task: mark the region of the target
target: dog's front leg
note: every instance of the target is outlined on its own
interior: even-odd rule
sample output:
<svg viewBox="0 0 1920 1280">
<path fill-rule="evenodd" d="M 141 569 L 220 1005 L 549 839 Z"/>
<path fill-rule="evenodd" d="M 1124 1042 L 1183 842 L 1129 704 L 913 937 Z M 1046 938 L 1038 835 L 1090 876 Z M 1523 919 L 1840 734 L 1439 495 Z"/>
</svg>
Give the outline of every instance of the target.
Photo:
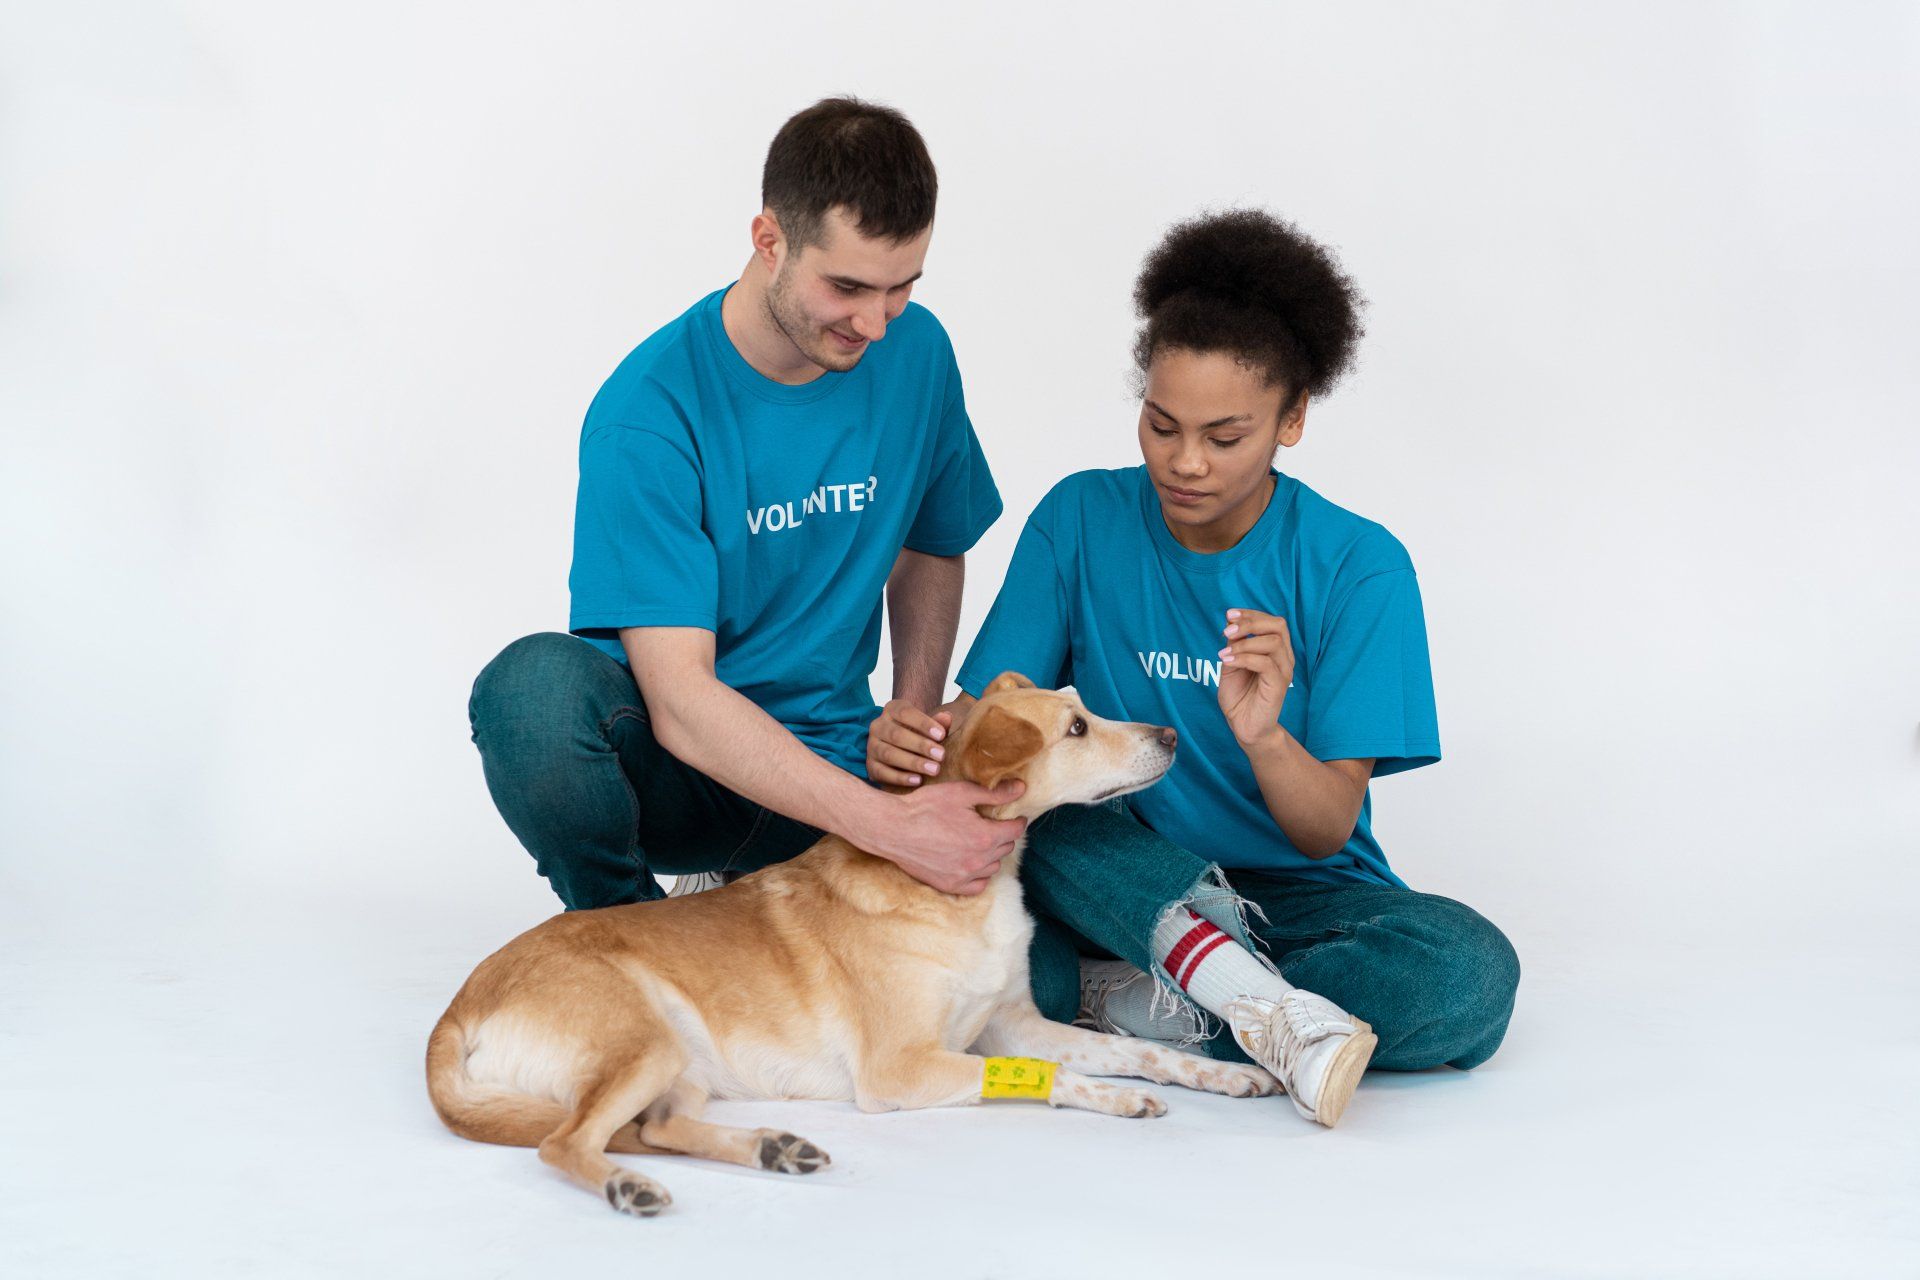
<svg viewBox="0 0 1920 1280">
<path fill-rule="evenodd" d="M 985 1056 L 929 1048 L 892 1054 L 863 1068 L 857 1083 L 856 1102 L 864 1112 L 980 1104 L 984 1097 L 988 1060 Z M 1056 1068 L 1046 1100 L 1050 1106 L 1078 1108 L 1123 1117 L 1151 1117 L 1165 1114 L 1165 1104 L 1146 1091 L 1111 1085 L 1062 1068 Z"/>
<path fill-rule="evenodd" d="M 1055 1061 L 1089 1075 L 1128 1076 L 1236 1097 L 1261 1096 L 1282 1092 L 1282 1086 L 1271 1074 L 1255 1066 L 1215 1061 L 1139 1038 L 1111 1035 L 1047 1020 L 1028 999 L 1006 1003 L 997 1010 L 974 1048 L 982 1053 L 1026 1055 Z"/>
</svg>

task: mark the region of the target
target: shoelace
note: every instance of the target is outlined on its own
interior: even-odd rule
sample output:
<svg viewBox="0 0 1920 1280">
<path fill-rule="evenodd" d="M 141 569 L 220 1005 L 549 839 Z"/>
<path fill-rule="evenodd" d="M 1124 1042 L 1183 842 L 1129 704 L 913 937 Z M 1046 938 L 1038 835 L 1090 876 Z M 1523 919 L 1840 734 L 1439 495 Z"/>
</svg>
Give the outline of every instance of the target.
<svg viewBox="0 0 1920 1280">
<path fill-rule="evenodd" d="M 1280 1050 L 1280 1060 L 1275 1073 L 1291 1094 L 1294 1090 L 1296 1069 L 1306 1049 L 1311 1045 L 1340 1032 L 1340 1027 L 1322 1018 L 1305 1000 L 1283 998 L 1264 1016 L 1250 1020 L 1240 1033 L 1243 1046 L 1257 1060 L 1266 1063 L 1268 1045 L 1278 1039 Z M 1274 1024 L 1284 1018 L 1286 1033 L 1278 1033 Z"/>
<path fill-rule="evenodd" d="M 1117 1024 L 1106 1012 L 1109 997 L 1139 981 L 1154 981 L 1145 971 L 1136 971 L 1116 977 L 1099 977 L 1083 988 L 1082 1003 L 1073 1023 L 1111 1034 L 1133 1037 L 1136 1033 Z M 1176 1015 L 1184 1018 L 1184 1024 L 1176 1028 L 1156 1028 L 1153 1035 L 1164 1038 L 1169 1033 L 1177 1039 L 1200 1035 L 1206 1030 L 1203 1016 L 1191 1010 L 1182 1008 L 1175 1010 Z"/>
<path fill-rule="evenodd" d="M 1114 1034 L 1126 1035 L 1130 1034 L 1116 1026 L 1106 1015 L 1106 1004 L 1110 994 L 1145 975 L 1141 973 L 1116 978 L 1102 977 L 1094 980 L 1090 990 L 1083 990 L 1083 1002 L 1075 1022 L 1091 1022 L 1096 1028 Z"/>
</svg>

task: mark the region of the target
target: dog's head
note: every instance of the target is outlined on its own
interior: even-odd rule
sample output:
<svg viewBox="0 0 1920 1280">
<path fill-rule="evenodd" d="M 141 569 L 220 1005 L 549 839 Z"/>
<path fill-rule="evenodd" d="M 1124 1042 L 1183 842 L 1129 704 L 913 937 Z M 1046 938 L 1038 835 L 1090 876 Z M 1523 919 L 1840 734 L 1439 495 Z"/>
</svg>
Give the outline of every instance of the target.
<svg viewBox="0 0 1920 1280">
<path fill-rule="evenodd" d="M 991 817 L 1033 817 L 1060 804 L 1092 803 L 1142 789 L 1165 775 L 1173 761 L 1177 739 L 1174 729 L 1149 724 L 1114 722 L 1091 714 L 1073 693 L 1040 689 L 1024 676 L 1009 671 L 994 679 L 965 719 L 954 746 L 952 775 L 990 787 L 1015 778 L 1026 785 L 1020 798 L 997 809 Z"/>
</svg>

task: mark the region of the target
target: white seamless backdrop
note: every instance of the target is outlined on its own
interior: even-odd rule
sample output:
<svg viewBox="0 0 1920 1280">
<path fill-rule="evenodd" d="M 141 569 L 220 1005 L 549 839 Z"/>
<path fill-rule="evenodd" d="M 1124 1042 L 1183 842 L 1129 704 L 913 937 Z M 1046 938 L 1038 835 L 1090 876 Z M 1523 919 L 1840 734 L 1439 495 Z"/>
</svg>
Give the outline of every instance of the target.
<svg viewBox="0 0 1920 1280">
<path fill-rule="evenodd" d="M 454 918 L 498 942 L 554 905 L 488 800 L 464 719 L 471 678 L 511 638 L 565 625 L 577 429 L 591 394 L 629 348 L 742 267 L 764 148 L 784 116 L 822 95 L 849 91 L 902 107 L 926 134 L 943 188 L 921 301 L 953 334 L 973 416 L 1008 509 L 970 558 L 961 651 L 985 614 L 1027 512 L 1062 474 L 1137 460 L 1128 376 L 1133 271 L 1168 223 L 1210 206 L 1263 205 L 1334 246 L 1370 301 L 1357 372 L 1320 405 L 1281 466 L 1400 536 L 1418 567 L 1428 614 L 1445 761 L 1375 787 L 1376 832 L 1410 883 L 1475 904 L 1513 936 L 1532 981 L 1655 954 L 1654 981 L 1711 970 L 1733 991 L 1753 965 L 1857 961 L 1867 1009 L 1913 1021 L 1911 905 L 1920 889 L 1920 269 L 1920 19 L 1911 5 L 803 5 L 94 3 L 0 6 L 0 573 L 0 928 L 37 958 L 110 937 L 134 953 L 198 915 L 297 905 L 324 935 Z M 1784 1022 L 1723 1045 L 1729 1059 L 1765 1059 Z M 1524 985 L 1513 1044 L 1542 1012 Z"/>
</svg>

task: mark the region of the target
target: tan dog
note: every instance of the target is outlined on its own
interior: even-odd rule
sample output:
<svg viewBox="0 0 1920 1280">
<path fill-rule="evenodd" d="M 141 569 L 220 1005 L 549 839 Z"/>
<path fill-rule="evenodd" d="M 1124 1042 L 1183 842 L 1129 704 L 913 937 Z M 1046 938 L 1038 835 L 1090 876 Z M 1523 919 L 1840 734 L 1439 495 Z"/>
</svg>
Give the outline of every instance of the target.
<svg viewBox="0 0 1920 1280">
<path fill-rule="evenodd" d="M 788 1132 L 720 1126 L 699 1119 L 709 1097 L 852 1100 L 867 1112 L 980 1102 L 987 1055 L 1022 1055 L 1059 1063 L 1049 1103 L 1132 1117 L 1163 1115 L 1164 1104 L 1144 1090 L 1102 1083 L 1085 1074 L 1130 1076 L 1236 1096 L 1271 1094 L 1281 1087 L 1267 1072 L 1048 1021 L 1036 1009 L 1029 991 L 1028 949 L 1032 928 L 1017 879 L 1018 845 L 978 897 L 946 895 L 833 835 L 792 859 L 695 896 L 559 915 L 515 939 L 476 968 L 434 1030 L 427 1051 L 427 1083 L 436 1111 L 454 1133 L 478 1141 L 525 1146 L 623 1212 L 650 1217 L 671 1202 L 663 1186 L 608 1159 L 605 1152 L 694 1155 L 788 1173 L 809 1173 L 829 1163 L 825 1152 Z M 1163 776 L 1174 758 L 1173 730 L 1100 720 L 1069 694 L 1038 689 L 1009 672 L 994 681 L 955 735 L 948 774 L 991 787 L 1013 777 L 1026 783 L 1022 797 L 987 816 L 1033 816 L 1061 803 L 1088 803 L 1143 788 Z"/>
</svg>

